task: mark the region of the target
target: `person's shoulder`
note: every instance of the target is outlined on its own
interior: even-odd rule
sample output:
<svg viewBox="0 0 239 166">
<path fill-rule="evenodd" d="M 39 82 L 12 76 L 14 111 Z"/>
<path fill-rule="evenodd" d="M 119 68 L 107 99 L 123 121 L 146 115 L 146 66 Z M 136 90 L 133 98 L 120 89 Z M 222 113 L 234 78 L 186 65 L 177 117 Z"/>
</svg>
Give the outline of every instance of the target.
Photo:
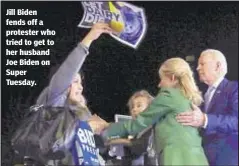
<svg viewBox="0 0 239 166">
<path fill-rule="evenodd" d="M 170 96 L 181 95 L 181 93 L 180 89 L 176 88 L 161 88 L 159 92 L 160 95 L 165 95 Z"/>
<path fill-rule="evenodd" d="M 158 94 L 155 99 L 155 102 L 162 104 L 165 106 L 169 107 L 173 109 L 176 109 L 180 107 L 184 107 L 188 105 L 189 101 L 190 100 L 186 99 L 182 92 L 179 88 L 161 88 Z"/>
<path fill-rule="evenodd" d="M 157 99 L 160 100 L 164 99 L 166 103 L 166 101 L 167 101 L 171 103 L 172 102 L 176 101 L 183 96 L 180 90 L 181 89 L 173 88 L 161 88 L 158 93 L 159 94 L 155 97 L 156 101 Z"/>
<path fill-rule="evenodd" d="M 225 78 L 224 79 L 222 83 L 219 88 L 219 90 L 226 94 L 227 94 L 233 98 L 235 98 L 237 96 L 238 98 L 238 81 L 235 80 L 231 81 L 233 80 L 229 80 Z"/>
<path fill-rule="evenodd" d="M 238 81 L 236 80 L 230 80 L 224 79 L 227 81 L 226 88 L 229 89 L 234 90 L 238 90 Z"/>
<path fill-rule="evenodd" d="M 238 81 L 230 81 L 231 86 L 230 84 L 231 93 L 234 97 L 235 93 L 237 97 L 238 95 Z"/>
<path fill-rule="evenodd" d="M 231 85 L 231 86 L 239 88 L 238 87 L 238 81 L 234 80 L 233 81 L 229 81 L 229 82 Z"/>
</svg>

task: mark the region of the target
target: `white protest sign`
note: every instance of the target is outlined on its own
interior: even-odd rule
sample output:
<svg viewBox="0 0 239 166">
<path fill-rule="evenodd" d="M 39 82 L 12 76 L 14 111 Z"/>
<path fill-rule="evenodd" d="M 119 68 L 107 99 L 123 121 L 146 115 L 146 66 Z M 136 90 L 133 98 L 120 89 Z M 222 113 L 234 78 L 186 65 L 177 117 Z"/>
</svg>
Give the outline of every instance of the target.
<svg viewBox="0 0 239 166">
<path fill-rule="evenodd" d="M 147 27 L 146 19 L 145 16 L 144 9 L 125 2 L 120 2 L 116 1 L 112 2 L 108 1 L 102 2 L 84 1 L 86 2 L 82 2 L 82 4 L 84 8 L 84 14 L 82 19 L 78 26 L 80 27 L 87 28 L 91 28 L 94 23 L 101 22 L 108 23 L 113 30 L 117 32 L 116 33 L 110 35 L 114 38 L 122 43 L 134 48 L 137 48 L 139 44 L 142 40 L 145 34 Z"/>
</svg>

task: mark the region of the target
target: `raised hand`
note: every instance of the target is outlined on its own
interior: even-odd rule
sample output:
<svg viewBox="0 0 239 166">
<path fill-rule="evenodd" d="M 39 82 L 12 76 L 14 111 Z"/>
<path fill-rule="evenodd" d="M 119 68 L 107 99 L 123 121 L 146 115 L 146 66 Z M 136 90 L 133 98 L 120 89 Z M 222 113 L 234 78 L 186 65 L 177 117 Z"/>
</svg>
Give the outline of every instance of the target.
<svg viewBox="0 0 239 166">
<path fill-rule="evenodd" d="M 103 33 L 109 34 L 113 32 L 113 31 L 109 26 L 109 25 L 105 23 L 102 23 L 98 22 L 100 23 L 95 23 L 92 27 L 90 31 L 85 37 L 82 41 L 81 43 L 86 46 L 89 47 L 91 43 L 95 40 L 99 38 L 99 36 Z"/>
</svg>

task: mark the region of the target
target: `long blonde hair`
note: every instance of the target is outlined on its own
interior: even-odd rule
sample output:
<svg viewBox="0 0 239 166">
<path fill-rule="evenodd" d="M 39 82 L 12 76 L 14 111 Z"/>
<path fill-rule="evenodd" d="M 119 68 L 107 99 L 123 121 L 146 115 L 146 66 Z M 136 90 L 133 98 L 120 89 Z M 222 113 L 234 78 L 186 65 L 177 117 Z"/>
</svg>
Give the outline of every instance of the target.
<svg viewBox="0 0 239 166">
<path fill-rule="evenodd" d="M 171 58 L 167 60 L 166 60 L 160 68 L 159 71 L 159 75 L 162 76 L 170 76 L 174 75 L 174 76 L 178 81 L 178 85 L 177 85 L 187 99 L 188 99 L 197 106 L 201 104 L 203 100 L 200 92 L 195 82 L 193 75 L 193 73 L 189 65 L 186 61 L 181 58 Z"/>
</svg>

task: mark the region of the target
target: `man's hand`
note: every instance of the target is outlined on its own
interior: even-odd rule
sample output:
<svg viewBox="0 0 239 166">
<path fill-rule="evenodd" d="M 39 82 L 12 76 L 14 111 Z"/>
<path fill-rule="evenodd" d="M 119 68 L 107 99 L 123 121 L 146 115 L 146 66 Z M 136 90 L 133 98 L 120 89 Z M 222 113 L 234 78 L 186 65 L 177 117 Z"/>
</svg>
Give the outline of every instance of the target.
<svg viewBox="0 0 239 166">
<path fill-rule="evenodd" d="M 195 105 L 192 104 L 192 108 L 193 110 L 181 113 L 176 116 L 176 118 L 177 122 L 181 123 L 181 124 L 186 126 L 201 127 L 204 125 L 205 121 L 205 115 L 200 109 L 200 108 Z"/>
<path fill-rule="evenodd" d="M 106 33 L 109 34 L 113 32 L 113 31 L 109 26 L 108 24 L 104 23 L 95 23 L 92 27 L 90 31 L 81 42 L 84 46 L 89 47 L 93 41 L 99 38 L 99 37 L 102 33 Z"/>
</svg>

